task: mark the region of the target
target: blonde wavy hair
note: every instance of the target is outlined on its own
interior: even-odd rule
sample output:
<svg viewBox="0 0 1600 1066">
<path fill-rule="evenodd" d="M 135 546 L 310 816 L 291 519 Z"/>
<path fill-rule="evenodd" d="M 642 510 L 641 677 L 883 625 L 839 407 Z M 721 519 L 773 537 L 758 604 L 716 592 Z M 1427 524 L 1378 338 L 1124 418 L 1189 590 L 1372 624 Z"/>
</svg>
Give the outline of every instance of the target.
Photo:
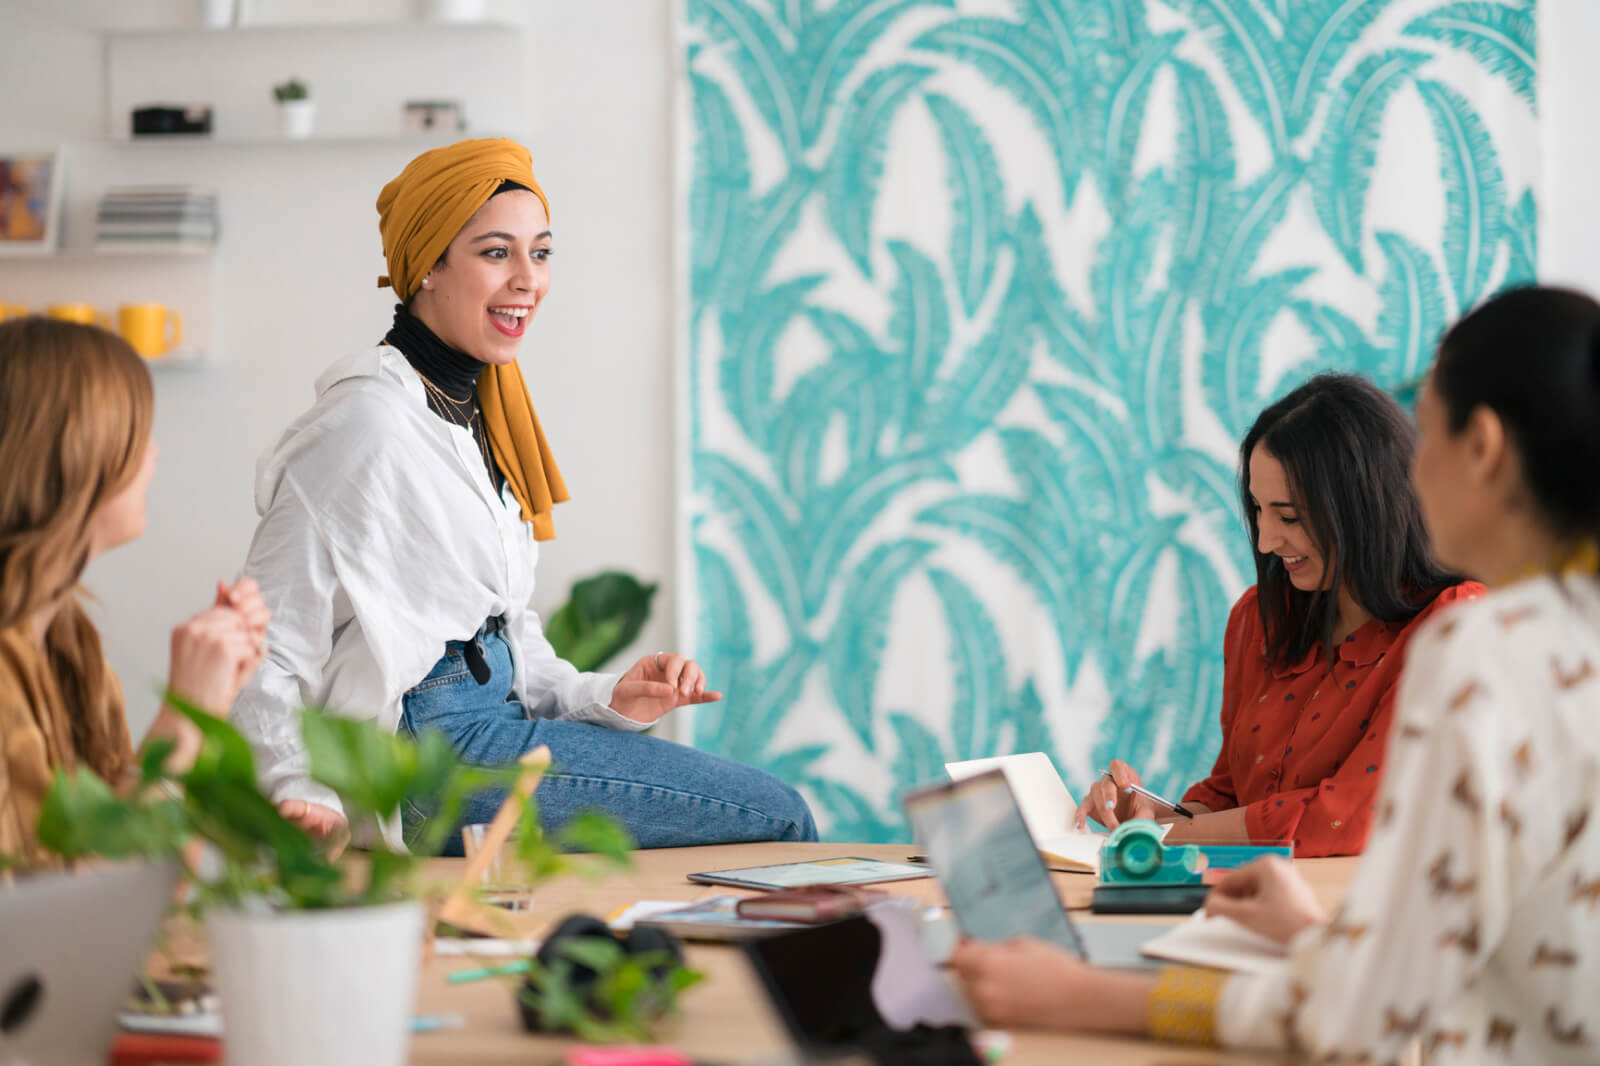
<svg viewBox="0 0 1600 1066">
<path fill-rule="evenodd" d="M 127 744 L 120 686 L 105 661 L 99 638 L 80 602 L 79 583 L 92 551 L 94 515 L 138 474 L 150 438 L 153 419 L 153 384 L 143 360 L 119 337 L 100 328 L 39 317 L 27 317 L 0 323 L 0 632 L 25 624 L 42 609 L 60 604 L 46 637 L 46 652 L 70 717 L 77 754 L 105 776 Z"/>
</svg>

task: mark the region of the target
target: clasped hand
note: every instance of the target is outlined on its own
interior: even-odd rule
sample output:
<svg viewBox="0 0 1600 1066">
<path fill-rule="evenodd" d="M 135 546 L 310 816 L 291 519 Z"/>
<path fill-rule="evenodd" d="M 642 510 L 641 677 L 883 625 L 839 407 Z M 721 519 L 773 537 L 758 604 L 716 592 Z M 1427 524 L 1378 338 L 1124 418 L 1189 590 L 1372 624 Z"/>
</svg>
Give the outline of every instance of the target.
<svg viewBox="0 0 1600 1066">
<path fill-rule="evenodd" d="M 219 580 L 214 605 L 175 627 L 171 634 L 169 686 L 178 696 L 213 714 L 227 715 L 236 696 L 260 664 L 265 653 L 265 635 L 270 613 L 255 580 L 247 576 L 231 586 Z"/>
</svg>

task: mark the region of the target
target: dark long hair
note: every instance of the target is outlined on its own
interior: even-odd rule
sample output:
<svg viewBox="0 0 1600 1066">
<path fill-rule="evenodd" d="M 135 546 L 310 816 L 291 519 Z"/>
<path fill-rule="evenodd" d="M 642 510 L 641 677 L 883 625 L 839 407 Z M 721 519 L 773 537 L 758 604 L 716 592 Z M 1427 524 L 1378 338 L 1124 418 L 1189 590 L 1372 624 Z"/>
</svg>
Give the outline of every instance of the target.
<svg viewBox="0 0 1600 1066">
<path fill-rule="evenodd" d="M 1332 661 L 1340 588 L 1348 588 L 1353 599 L 1373 617 L 1386 621 L 1410 621 L 1455 579 L 1432 556 L 1408 472 L 1417 441 L 1414 426 L 1396 401 L 1368 381 L 1355 375 L 1327 374 L 1312 378 L 1264 410 L 1241 443 L 1241 497 L 1255 561 L 1260 614 L 1267 640 L 1267 659 L 1274 664 L 1297 663 L 1320 640 Z M 1331 578 L 1326 589 L 1308 592 L 1295 588 L 1277 556 L 1259 551 L 1259 529 L 1251 492 L 1249 461 L 1259 444 L 1283 465 L 1298 513 Z"/>
<path fill-rule="evenodd" d="M 1524 479 L 1538 509 L 1557 534 L 1574 538 L 1600 538 L 1600 304 L 1582 292 L 1531 286 L 1502 293 L 1469 314 L 1448 331 L 1441 345 L 1431 381 L 1443 404 L 1452 433 L 1461 431 L 1475 407 L 1486 406 L 1499 417 L 1520 454 Z"/>
</svg>

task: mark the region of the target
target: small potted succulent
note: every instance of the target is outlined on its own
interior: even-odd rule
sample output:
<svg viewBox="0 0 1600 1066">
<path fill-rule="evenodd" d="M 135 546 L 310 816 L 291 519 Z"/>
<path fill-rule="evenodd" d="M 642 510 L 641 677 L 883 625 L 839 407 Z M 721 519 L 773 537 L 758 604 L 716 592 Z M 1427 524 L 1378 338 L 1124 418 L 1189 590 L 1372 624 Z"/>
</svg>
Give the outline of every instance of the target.
<svg viewBox="0 0 1600 1066">
<path fill-rule="evenodd" d="M 273 87 L 273 93 L 278 105 L 282 130 L 286 137 L 300 139 L 310 136 L 314 127 L 315 107 L 314 102 L 310 97 L 308 86 L 298 78 L 292 78 Z"/>
</svg>

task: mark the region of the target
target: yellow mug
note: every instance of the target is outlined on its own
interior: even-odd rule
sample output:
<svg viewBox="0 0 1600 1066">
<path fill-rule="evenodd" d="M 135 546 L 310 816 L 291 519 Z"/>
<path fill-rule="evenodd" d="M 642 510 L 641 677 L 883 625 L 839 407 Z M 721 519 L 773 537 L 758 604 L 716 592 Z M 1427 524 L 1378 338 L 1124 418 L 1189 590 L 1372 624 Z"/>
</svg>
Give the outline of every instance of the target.
<svg viewBox="0 0 1600 1066">
<path fill-rule="evenodd" d="M 0 322 L 8 318 L 21 317 L 25 317 L 28 313 L 28 308 L 24 306 L 12 304 L 0 303 Z"/>
<path fill-rule="evenodd" d="M 63 303 L 48 306 L 46 314 L 51 317 L 67 321 L 110 328 L 110 316 L 87 303 Z"/>
<path fill-rule="evenodd" d="M 123 338 L 140 354 L 148 358 L 157 358 L 173 350 L 182 341 L 182 319 L 178 312 L 158 303 L 121 305 L 118 315 L 118 329 Z"/>
</svg>

